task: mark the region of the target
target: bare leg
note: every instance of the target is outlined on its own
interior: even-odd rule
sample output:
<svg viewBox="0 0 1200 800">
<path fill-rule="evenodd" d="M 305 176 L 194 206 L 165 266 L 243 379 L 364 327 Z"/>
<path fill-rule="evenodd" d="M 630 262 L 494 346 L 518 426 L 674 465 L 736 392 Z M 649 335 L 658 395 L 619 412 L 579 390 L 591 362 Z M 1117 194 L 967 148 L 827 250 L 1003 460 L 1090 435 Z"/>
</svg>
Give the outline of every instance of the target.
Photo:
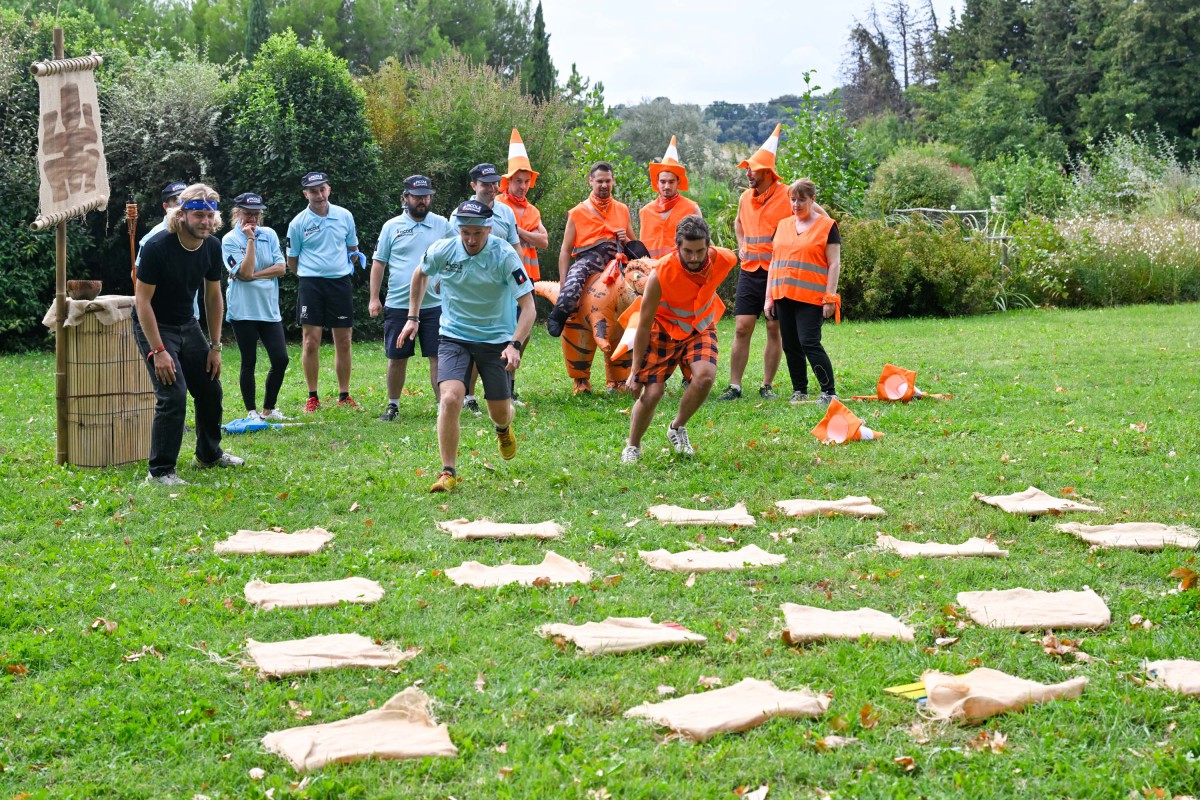
<svg viewBox="0 0 1200 800">
<path fill-rule="evenodd" d="M 348 392 L 351 369 L 351 354 L 352 328 L 335 328 L 331 329 L 335 347 L 334 365 L 338 384 L 339 392 Z"/>
<path fill-rule="evenodd" d="M 757 321 L 757 316 L 745 315 L 738 315 L 735 319 L 735 334 L 730 356 L 730 383 L 741 386 L 744 373 L 747 364 L 752 338 Z M 779 357 L 778 352 L 775 357 L 775 366 L 778 367 Z M 775 326 L 778 333 L 778 323 Z"/>
<path fill-rule="evenodd" d="M 782 354 L 782 339 L 778 320 L 767 320 L 766 324 L 767 338 L 764 353 L 764 362 L 763 385 L 772 385 L 778 370 Z M 744 369 L 745 361 L 742 363 Z"/>
<path fill-rule="evenodd" d="M 400 359 L 389 359 L 387 368 L 386 379 L 386 386 L 389 399 L 399 399 L 406 381 L 406 375 L 408 359 L 402 358 Z"/>
<path fill-rule="evenodd" d="M 302 325 L 302 368 L 309 393 L 318 391 L 319 363 L 319 348 L 324 330 L 320 326 L 312 325 Z"/>
<path fill-rule="evenodd" d="M 678 412 L 671 425 L 676 428 L 685 427 L 688 421 L 706 400 L 714 384 L 716 373 L 716 365 L 705 361 L 692 363 L 692 380 L 680 400 Z"/>
<path fill-rule="evenodd" d="M 440 401 L 440 386 L 438 382 L 438 359 L 435 357 L 428 358 L 431 385 L 433 390 L 433 395 L 436 401 Z"/>
<path fill-rule="evenodd" d="M 494 400 L 488 399 L 486 402 L 489 414 L 495 426 L 499 428 L 506 428 L 511 424 L 513 417 L 513 407 L 510 399 L 499 400 Z"/>
<path fill-rule="evenodd" d="M 462 381 L 452 380 L 441 384 L 437 427 L 439 450 L 443 466 L 455 467 L 460 437 L 460 415 L 466 388 Z"/>
<path fill-rule="evenodd" d="M 642 393 L 634 405 L 631 413 L 630 432 L 627 444 L 631 446 L 640 447 L 642 438 L 653 418 L 656 408 L 663 396 L 665 388 L 665 382 L 657 382 L 658 383 L 645 384 Z M 711 375 L 708 385 L 711 389 Z"/>
</svg>

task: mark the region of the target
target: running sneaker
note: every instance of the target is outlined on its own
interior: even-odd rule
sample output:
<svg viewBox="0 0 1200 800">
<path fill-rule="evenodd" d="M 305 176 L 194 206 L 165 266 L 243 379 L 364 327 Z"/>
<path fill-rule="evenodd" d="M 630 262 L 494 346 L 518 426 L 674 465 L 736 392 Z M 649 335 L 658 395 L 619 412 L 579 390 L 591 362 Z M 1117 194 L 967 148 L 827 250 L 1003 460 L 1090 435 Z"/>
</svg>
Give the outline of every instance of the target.
<svg viewBox="0 0 1200 800">
<path fill-rule="evenodd" d="M 668 425 L 667 432 L 668 438 L 676 453 L 689 456 L 694 455 L 695 451 L 691 443 L 685 426 L 676 428 Z"/>
<path fill-rule="evenodd" d="M 453 490 L 457 485 L 458 481 L 456 476 L 447 471 L 442 471 L 430 488 L 430 493 L 449 492 Z"/>
<path fill-rule="evenodd" d="M 196 467 L 202 469 L 207 469 L 217 467 L 237 467 L 244 466 L 246 460 L 228 453 L 223 453 L 217 460 L 210 462 L 203 462 L 196 458 L 194 462 Z"/>
<path fill-rule="evenodd" d="M 466 410 L 476 415 L 482 415 L 482 410 L 478 402 L 474 396 L 469 396 L 465 401 L 463 407 Z"/>
<path fill-rule="evenodd" d="M 305 403 L 304 413 L 314 413 L 320 409 L 321 404 L 318 398 L 310 396 Z"/>
<path fill-rule="evenodd" d="M 809 402 L 810 398 L 807 392 L 797 390 L 792 393 L 789 401 L 791 404 L 796 405 Z"/>
<path fill-rule="evenodd" d="M 254 421 L 259 421 L 263 419 L 256 410 L 251 409 L 246 411 L 246 419 Z"/>
<path fill-rule="evenodd" d="M 758 391 L 760 398 L 767 400 L 779 399 L 777 393 L 773 390 L 773 386 L 770 384 L 765 384 L 760 387 Z"/>
<path fill-rule="evenodd" d="M 504 460 L 510 460 L 514 458 L 517 452 L 518 444 L 511 426 L 503 432 L 497 431 L 497 436 L 500 454 Z"/>
<path fill-rule="evenodd" d="M 639 461 L 641 454 L 641 450 L 639 446 L 627 445 L 623 450 L 621 454 L 621 463 L 626 464 L 636 463 Z"/>
<path fill-rule="evenodd" d="M 189 484 L 179 477 L 175 471 L 172 471 L 161 475 L 148 474 L 145 480 L 145 484 L 156 484 L 168 486 L 183 486 Z"/>
<path fill-rule="evenodd" d="M 394 420 L 398 416 L 399 410 L 396 404 L 389 403 L 383 412 L 379 415 L 378 419 L 381 421 L 389 422 Z"/>
<path fill-rule="evenodd" d="M 281 422 L 289 419 L 283 415 L 279 409 L 272 409 L 269 413 L 263 414 L 259 417 L 264 421 L 271 422 Z"/>
<path fill-rule="evenodd" d="M 361 410 L 361 406 L 350 396 L 348 395 L 343 399 L 339 399 L 337 403 L 337 407 L 347 407 L 354 410 Z"/>
<path fill-rule="evenodd" d="M 820 407 L 826 407 L 830 405 L 831 400 L 838 399 L 836 393 L 829 393 L 823 392 L 818 396 L 817 405 Z"/>
<path fill-rule="evenodd" d="M 724 392 L 717 397 L 717 400 L 726 401 L 741 399 L 742 395 L 742 390 L 738 386 L 730 385 Z"/>
</svg>

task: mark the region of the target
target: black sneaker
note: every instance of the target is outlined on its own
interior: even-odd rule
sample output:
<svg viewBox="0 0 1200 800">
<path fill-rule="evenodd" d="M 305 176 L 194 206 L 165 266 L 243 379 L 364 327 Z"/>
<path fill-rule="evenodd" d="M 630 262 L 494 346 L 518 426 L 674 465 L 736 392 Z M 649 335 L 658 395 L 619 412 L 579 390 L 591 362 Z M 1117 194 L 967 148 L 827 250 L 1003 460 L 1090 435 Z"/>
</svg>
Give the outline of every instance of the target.
<svg viewBox="0 0 1200 800">
<path fill-rule="evenodd" d="M 398 415 L 399 410 L 396 404 L 389 403 L 378 418 L 381 421 L 389 422 L 394 420 Z"/>
<path fill-rule="evenodd" d="M 771 400 L 778 399 L 778 396 L 773 389 L 772 385 L 768 384 L 765 384 L 760 387 L 758 391 L 760 398 L 767 400 Z"/>
<path fill-rule="evenodd" d="M 474 396 L 466 399 L 463 406 L 464 410 L 468 411 L 476 415 L 482 415 L 482 409 Z"/>
<path fill-rule="evenodd" d="M 717 397 L 717 400 L 724 401 L 736 400 L 742 398 L 742 390 L 738 387 L 730 385 L 724 392 Z"/>
</svg>

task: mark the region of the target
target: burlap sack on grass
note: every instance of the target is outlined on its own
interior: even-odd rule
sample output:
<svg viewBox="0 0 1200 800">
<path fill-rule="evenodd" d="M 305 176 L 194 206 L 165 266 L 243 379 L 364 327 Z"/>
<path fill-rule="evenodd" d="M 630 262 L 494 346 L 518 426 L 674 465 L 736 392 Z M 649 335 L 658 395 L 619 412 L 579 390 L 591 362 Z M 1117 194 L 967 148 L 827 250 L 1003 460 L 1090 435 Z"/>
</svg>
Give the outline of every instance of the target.
<svg viewBox="0 0 1200 800">
<path fill-rule="evenodd" d="M 238 554 L 256 554 L 286 556 L 309 555 L 319 552 L 333 537 L 332 533 L 317 527 L 298 531 L 291 534 L 273 531 L 240 530 L 234 535 L 225 540 L 214 544 L 214 552 L 219 555 Z"/>
<path fill-rule="evenodd" d="M 446 726 L 437 724 L 428 710 L 430 698 L 416 687 L 409 687 L 386 702 L 381 708 L 335 722 L 294 728 L 267 734 L 261 741 L 268 751 L 284 757 L 298 772 L 318 769 L 328 764 L 352 762 L 367 758 L 390 759 L 421 758 L 431 756 L 456 757 L 459 753 L 451 740 Z"/>
<path fill-rule="evenodd" d="M 581 652 L 588 655 L 625 653 L 646 649 L 707 643 L 706 637 L 692 632 L 674 623 L 655 623 L 649 617 L 637 618 L 610 617 L 601 622 L 587 622 L 580 625 L 557 623 L 544 625 L 539 628 L 539 633 L 544 637 L 561 636 L 574 643 Z"/>
<path fill-rule="evenodd" d="M 1014 515 L 1036 516 L 1053 513 L 1076 512 L 1100 512 L 1102 508 L 1062 498 L 1056 498 L 1030 485 L 1025 491 L 1007 495 L 988 496 L 976 493 L 974 498 Z"/>
<path fill-rule="evenodd" d="M 1156 551 L 1171 547 L 1186 549 L 1195 549 L 1200 546 L 1200 535 L 1194 530 L 1185 526 L 1169 526 L 1160 523 L 1142 522 L 1132 522 L 1107 525 L 1087 525 L 1079 523 L 1063 523 L 1056 526 L 1058 530 L 1074 535 L 1091 545 L 1106 549 L 1122 549 L 1146 551 Z"/>
<path fill-rule="evenodd" d="M 272 584 L 256 579 L 247 583 L 244 592 L 247 602 L 262 609 L 336 606 L 342 603 L 353 603 L 368 604 L 377 602 L 385 595 L 380 583 L 360 577 L 352 577 L 341 580 L 301 583 L 282 583 Z"/>
<path fill-rule="evenodd" d="M 499 523 L 484 519 L 473 521 L 465 519 L 458 519 L 436 523 L 439 529 L 452 535 L 452 539 L 495 539 L 518 538 L 553 539 L 561 538 L 564 527 L 552 521 L 548 521 L 534 524 L 513 524 Z"/>
<path fill-rule="evenodd" d="M 1154 680 L 1154 685 L 1181 693 L 1185 695 L 1200 696 L 1200 661 L 1180 659 L 1148 662 L 1144 666 L 1147 672 Z"/>
<path fill-rule="evenodd" d="M 897 539 L 889 535 L 877 533 L 876 545 L 887 551 L 893 552 L 904 558 L 988 557 L 1007 558 L 1010 552 L 984 539 L 973 537 L 960 544 L 954 544 L 931 542 L 914 542 Z"/>
<path fill-rule="evenodd" d="M 841 515 L 862 518 L 875 518 L 885 516 L 886 512 L 881 507 L 874 505 L 870 497 L 860 496 L 847 496 L 839 500 L 794 499 L 775 502 L 775 506 L 782 510 L 789 516 L 799 518 L 818 515 L 825 516 Z"/>
<path fill-rule="evenodd" d="M 828 710 L 830 697 L 812 692 L 806 686 L 794 691 L 781 691 L 772 682 L 747 678 L 730 687 L 686 696 L 658 703 L 645 703 L 625 711 L 626 718 L 642 717 L 666 727 L 695 742 L 703 742 L 719 733 L 744 731 L 762 724 L 772 717 L 818 717 Z"/>
<path fill-rule="evenodd" d="M 776 566 L 786 563 L 786 556 L 768 553 L 755 545 L 748 545 L 736 551 L 691 550 L 673 553 L 663 549 L 652 551 L 639 551 L 639 555 L 645 563 L 654 569 L 684 573 L 694 573 L 738 570 L 751 567 Z"/>
<path fill-rule="evenodd" d="M 1088 682 L 1088 678 L 1078 677 L 1061 683 L 1049 685 L 1019 678 L 993 669 L 978 668 L 965 675 L 958 676 L 932 671 L 927 672 L 922 676 L 926 691 L 926 710 L 934 719 L 949 720 L 980 721 L 999 714 L 1022 709 L 1029 705 L 1060 699 L 1075 699 L 1080 696 Z"/>
<path fill-rule="evenodd" d="M 510 565 L 489 566 L 473 561 L 464 562 L 461 566 L 445 570 L 445 574 L 456 584 L 482 588 L 498 587 L 514 583 L 525 585 L 540 585 L 544 582 L 556 585 L 585 582 L 591 579 L 592 570 L 548 550 L 541 564 L 533 565 Z"/>
<path fill-rule="evenodd" d="M 731 508 L 706 510 L 688 509 L 672 505 L 658 505 L 650 507 L 647 513 L 665 524 L 686 525 L 701 525 L 735 527 L 752 527 L 756 524 L 753 516 L 748 513 L 744 503 L 739 502 Z"/>
<path fill-rule="evenodd" d="M 957 595 L 957 603 L 964 607 L 976 623 L 988 627 L 1022 630 L 1061 629 L 1085 628 L 1096 629 L 1107 627 L 1111 621 L 1111 613 L 1103 600 L 1088 587 L 1080 591 L 1066 591 L 1048 592 L 1016 588 L 1007 590 L 962 592 Z"/>
<path fill-rule="evenodd" d="M 895 639 L 906 642 L 914 641 L 914 630 L 889 614 L 866 607 L 855 610 L 837 611 L 785 602 L 780 607 L 783 613 L 785 628 L 782 639 L 789 644 L 800 644 L 835 639 L 857 640 L 864 635 L 877 640 Z"/>
<path fill-rule="evenodd" d="M 303 639 L 267 643 L 248 639 L 246 650 L 253 664 L 264 677 L 281 677 L 330 669 L 352 667 L 387 668 L 414 657 L 421 652 L 419 647 L 404 651 L 392 646 L 375 644 L 371 639 L 357 634 L 334 634 L 315 636 Z"/>
</svg>

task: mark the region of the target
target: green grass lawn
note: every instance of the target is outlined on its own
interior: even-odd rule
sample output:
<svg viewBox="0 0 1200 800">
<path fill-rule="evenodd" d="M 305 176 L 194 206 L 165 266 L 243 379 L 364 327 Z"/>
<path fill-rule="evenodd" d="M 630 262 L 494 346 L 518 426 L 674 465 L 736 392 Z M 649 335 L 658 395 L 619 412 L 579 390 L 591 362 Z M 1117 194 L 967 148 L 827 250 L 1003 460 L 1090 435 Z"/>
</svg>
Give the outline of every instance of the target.
<svg viewBox="0 0 1200 800">
<path fill-rule="evenodd" d="M 352 391 L 366 411 L 322 410 L 316 426 L 227 438 L 227 449 L 248 459 L 243 470 L 200 472 L 189 466 L 193 437 L 185 437 L 181 489 L 142 486 L 145 463 L 98 471 L 54 466 L 53 355 L 7 357 L 0 397 L 0 798 L 276 797 L 339 798 L 718 798 L 767 783 L 771 799 L 835 794 L 840 797 L 1153 797 L 1200 793 L 1200 702 L 1138 684 L 1142 659 L 1199 658 L 1197 591 L 1174 592 L 1173 568 L 1195 565 L 1193 552 L 1101 553 L 1054 529 L 1055 518 L 1014 519 L 971 498 L 1037 486 L 1055 495 L 1068 486 L 1105 508 L 1093 521 L 1145 520 L 1200 525 L 1197 401 L 1200 321 L 1195 305 L 1078 312 L 1026 312 L 967 319 L 844 324 L 825 329 L 842 396 L 871 392 L 886 360 L 915 369 L 923 390 L 954 393 L 952 401 L 857 406 L 883 441 L 826 448 L 808 434 L 822 412 L 782 401 L 708 402 L 690 425 L 694 460 L 667 454 L 664 429 L 679 395 L 675 378 L 635 467 L 618 463 L 628 424 L 628 397 L 572 397 L 556 342 L 539 332 L 519 377 L 518 458 L 502 462 L 487 420 L 464 415 L 460 490 L 448 497 L 425 493 L 438 468 L 434 406 L 423 363 L 414 362 L 400 420 L 380 424 L 385 361 L 378 343 L 356 345 Z M 419 680 L 460 751 L 458 759 L 358 763 L 300 776 L 258 742 L 268 731 L 362 714 Z M 747 676 L 834 694 L 829 714 L 818 720 L 781 720 L 699 745 L 663 740 L 661 729 L 621 716 L 665 684 L 690 694 L 701 676 L 717 676 L 728 686 Z M 934 648 L 958 591 L 994 588 L 1077 589 L 1087 584 L 1108 602 L 1114 622 L 1106 631 L 1070 634 L 1095 661 L 1074 666 L 1045 655 L 1035 635 L 967 626 L 953 646 Z M 925 669 L 964 673 L 978 664 L 1051 683 L 1082 674 L 1091 681 L 1080 700 L 1040 706 L 975 727 L 923 724 L 914 703 L 884 695 L 884 687 L 916 681 Z M 464 560 L 540 562 L 546 544 L 454 542 L 434 528 L 437 520 L 485 517 L 508 521 L 559 520 L 568 534 L 550 547 L 597 570 L 592 585 L 481 591 L 455 587 L 440 571 Z M 235 666 L 244 643 L 350 631 L 425 650 L 397 671 L 342 671 L 272 682 Z M 583 658 L 535 634 L 541 623 L 599 620 L 611 615 L 674 620 L 709 638 L 704 649 Z M 780 641 L 784 601 L 848 610 L 865 605 L 898 615 L 917 629 L 916 644 L 854 642 L 795 648 Z M 374 578 L 388 591 L 379 605 L 256 612 L 241 597 L 247 580 L 328 580 L 354 575 Z M 650 571 L 637 556 L 638 549 L 725 548 L 724 536 L 788 556 L 783 568 L 700 575 L 689 589 L 684 576 Z M 217 558 L 212 543 L 239 529 L 318 526 L 336 534 L 331 549 L 309 559 Z M 991 534 L 1012 552 L 1008 560 L 906 561 L 873 549 L 875 532 L 952 542 Z M 724 508 L 740 500 L 759 518 L 754 530 L 670 529 L 640 517 L 655 503 Z M 883 520 L 790 520 L 774 514 L 774 500 L 836 497 L 867 494 L 889 511 Z M 305 398 L 296 347 L 280 407 L 294 415 Z M 240 415 L 236 348 L 226 349 L 226 418 Z M 817 740 L 834 733 L 859 738 L 859 745 L 822 753 Z M 971 748 L 981 730 L 1008 736 L 1002 752 Z M 732 323 L 724 322 L 718 392 L 725 384 Z M 322 395 L 333 393 L 332 349 L 322 352 Z M 162 655 L 124 664 L 122 657 L 147 645 Z M 761 331 L 745 386 L 760 378 Z M 91 628 L 98 616 L 119 624 L 109 636 Z M 1129 627 L 1135 613 L 1156 623 L 1152 630 Z M 795 526 L 791 542 L 769 536 Z"/>
</svg>

